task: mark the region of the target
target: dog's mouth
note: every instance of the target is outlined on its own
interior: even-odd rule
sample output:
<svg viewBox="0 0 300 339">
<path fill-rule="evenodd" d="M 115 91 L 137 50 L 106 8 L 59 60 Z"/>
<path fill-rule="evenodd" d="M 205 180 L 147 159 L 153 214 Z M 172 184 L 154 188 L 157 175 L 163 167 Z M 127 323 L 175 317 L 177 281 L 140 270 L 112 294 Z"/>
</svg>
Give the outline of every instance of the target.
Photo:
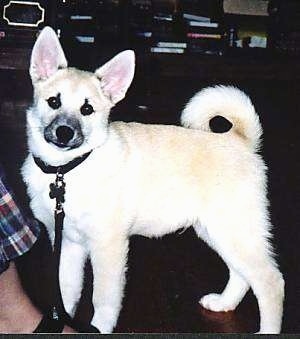
<svg viewBox="0 0 300 339">
<path fill-rule="evenodd" d="M 68 150 L 76 148 L 82 145 L 84 139 L 82 131 L 78 120 L 74 119 L 63 119 L 60 117 L 53 120 L 44 130 L 44 137 L 47 142 L 52 144 L 62 149 Z"/>
</svg>

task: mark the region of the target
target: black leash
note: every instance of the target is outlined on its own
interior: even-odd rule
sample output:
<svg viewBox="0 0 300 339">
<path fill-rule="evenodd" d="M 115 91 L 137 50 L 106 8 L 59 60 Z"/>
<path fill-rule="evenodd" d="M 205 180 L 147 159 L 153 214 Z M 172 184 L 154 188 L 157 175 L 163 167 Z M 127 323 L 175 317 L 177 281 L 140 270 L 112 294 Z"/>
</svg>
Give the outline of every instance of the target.
<svg viewBox="0 0 300 339">
<path fill-rule="evenodd" d="M 52 257 L 53 287 L 54 288 L 53 297 L 52 318 L 57 321 L 67 314 L 65 310 L 61 294 L 61 291 L 59 281 L 59 269 L 62 239 L 63 223 L 65 215 L 63 207 L 63 203 L 65 202 L 65 186 L 64 175 L 79 165 L 90 155 L 92 151 L 90 151 L 61 166 L 52 166 L 47 164 L 39 158 L 33 157 L 36 164 L 45 174 L 56 174 L 55 182 L 49 185 L 50 190 L 49 195 L 51 199 L 56 199 L 56 204 L 54 212 L 55 224 L 55 233 Z"/>
<path fill-rule="evenodd" d="M 54 273 L 54 279 L 53 283 L 54 289 L 54 296 L 55 300 L 52 309 L 52 317 L 54 320 L 58 320 L 66 313 L 62 299 L 60 286 L 59 281 L 59 269 L 61 249 L 62 239 L 63 222 L 65 215 L 63 207 L 65 191 L 64 173 L 62 172 L 60 167 L 58 167 L 55 182 L 50 184 L 50 190 L 49 195 L 51 199 L 56 199 L 56 204 L 54 212 L 55 224 L 55 234 L 53 250 L 53 265 L 52 270 Z"/>
<path fill-rule="evenodd" d="M 63 327 L 62 321 L 69 317 L 64 307 L 59 281 L 59 270 L 62 239 L 63 224 L 65 215 L 63 207 L 63 203 L 65 202 L 65 189 L 66 185 L 64 179 L 64 175 L 79 165 L 93 152 L 91 151 L 81 156 L 76 158 L 64 165 L 60 166 L 51 166 L 42 161 L 40 158 L 34 157 L 33 158 L 36 164 L 44 173 L 51 174 L 56 174 L 55 182 L 50 184 L 49 189 L 50 187 L 49 197 L 56 200 L 54 213 L 55 223 L 55 233 L 52 257 L 53 287 L 53 305 L 49 317 L 51 321 L 46 321 L 50 328 L 59 328 Z M 94 326 L 89 325 L 81 329 L 81 332 L 90 333 L 100 333 Z M 54 323 L 57 323 L 56 327 Z"/>
</svg>

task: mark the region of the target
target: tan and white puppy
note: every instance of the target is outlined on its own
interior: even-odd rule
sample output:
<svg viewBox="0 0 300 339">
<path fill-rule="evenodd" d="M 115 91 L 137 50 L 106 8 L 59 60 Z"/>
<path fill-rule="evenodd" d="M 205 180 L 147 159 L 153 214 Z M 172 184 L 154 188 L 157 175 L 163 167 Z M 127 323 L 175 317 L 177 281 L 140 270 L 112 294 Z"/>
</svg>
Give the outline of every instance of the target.
<svg viewBox="0 0 300 339">
<path fill-rule="evenodd" d="M 67 62 L 58 39 L 53 30 L 48 27 L 42 31 L 33 48 L 30 69 L 34 90 L 34 103 L 27 113 L 27 123 L 29 154 L 22 168 L 22 172 L 31 200 L 31 207 L 36 217 L 46 225 L 51 241 L 54 236 L 54 201 L 49 199 L 49 184 L 55 180 L 55 174 L 44 174 L 32 158 L 39 158 L 45 163 L 52 166 L 63 165 L 92 150 L 86 160 L 65 175 L 66 189 L 64 209 L 66 214 L 63 233 L 60 273 L 62 294 L 66 310 L 73 315 L 81 293 L 84 261 L 90 256 L 94 274 L 93 306 L 95 310 L 92 322 L 103 333 L 112 332 L 117 321 L 122 302 L 127 258 L 129 235 L 136 234 L 152 237 L 159 237 L 183 227 L 193 226 L 197 234 L 220 255 L 229 268 L 230 278 L 222 293 L 203 296 L 199 303 L 211 311 L 226 311 L 235 309 L 250 287 L 257 298 L 260 314 L 260 333 L 280 333 L 284 293 L 284 282 L 275 262 L 270 241 L 270 224 L 266 194 L 266 167 L 261 157 L 257 152 L 262 132 L 258 117 L 248 97 L 236 88 L 219 86 L 205 89 L 194 96 L 186 106 L 182 115 L 183 127 L 117 122 L 110 123 L 108 119 L 111 108 L 124 97 L 134 75 L 134 54 L 131 50 L 122 52 L 93 73 L 67 68 Z M 234 125 L 229 132 L 217 134 L 209 131 L 209 120 L 218 114 L 225 117 Z"/>
</svg>

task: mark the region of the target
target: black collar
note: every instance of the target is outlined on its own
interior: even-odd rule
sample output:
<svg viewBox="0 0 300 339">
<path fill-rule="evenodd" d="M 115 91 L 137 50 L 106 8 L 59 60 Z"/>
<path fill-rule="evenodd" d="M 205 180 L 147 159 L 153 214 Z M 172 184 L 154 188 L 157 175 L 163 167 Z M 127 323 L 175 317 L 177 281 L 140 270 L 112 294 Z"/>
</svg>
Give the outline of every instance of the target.
<svg viewBox="0 0 300 339">
<path fill-rule="evenodd" d="M 63 165 L 59 166 L 52 166 L 47 164 L 39 158 L 33 156 L 33 158 L 37 166 L 45 173 L 50 174 L 54 174 L 58 173 L 65 174 L 73 169 L 80 164 L 90 155 L 92 151 L 89 151 L 81 156 L 76 158 L 69 162 Z"/>
</svg>

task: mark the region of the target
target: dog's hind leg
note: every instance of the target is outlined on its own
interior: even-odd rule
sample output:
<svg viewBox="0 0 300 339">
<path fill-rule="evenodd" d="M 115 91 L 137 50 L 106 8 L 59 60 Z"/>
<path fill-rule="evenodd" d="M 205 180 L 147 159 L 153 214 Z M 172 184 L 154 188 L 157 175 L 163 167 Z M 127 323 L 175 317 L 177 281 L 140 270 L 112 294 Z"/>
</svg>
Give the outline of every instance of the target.
<svg viewBox="0 0 300 339">
<path fill-rule="evenodd" d="M 228 265 L 229 273 L 229 279 L 226 286 L 222 292 L 223 293 L 212 293 L 204 296 L 200 299 L 199 303 L 205 308 L 212 311 L 219 312 L 224 312 L 234 310 L 243 298 L 246 293 L 249 289 L 249 285 L 243 277 L 236 271 Z M 199 224 L 194 227 L 197 234 L 200 237 L 212 248 L 217 251 L 206 230 Z"/>
<path fill-rule="evenodd" d="M 77 243 L 71 241 L 64 237 L 62 241 L 61 257 L 60 261 L 59 276 L 61 291 L 65 309 L 70 316 L 74 316 L 76 310 L 76 306 L 80 298 L 83 282 L 84 266 L 87 255 L 85 248 Z"/>
<path fill-rule="evenodd" d="M 220 296 L 216 297 L 211 295 L 201 298 L 201 304 L 211 310 L 222 310 L 222 303 L 226 303 L 229 299 L 232 303 L 237 305 L 247 288 L 247 283 L 251 287 L 257 299 L 260 313 L 260 333 L 279 333 L 281 329 L 284 293 L 284 281 L 269 250 L 269 245 L 267 237 L 263 233 L 262 229 L 256 228 L 254 217 L 248 219 L 244 218 L 241 222 L 224 217 L 218 215 L 218 220 L 210 220 L 207 229 L 206 240 L 211 247 L 216 250 L 231 270 L 231 276 L 229 282 L 224 291 Z M 235 293 L 233 291 L 235 284 L 238 288 Z"/>
<path fill-rule="evenodd" d="M 227 284 L 225 288 L 221 294 L 212 293 L 205 296 L 201 298 L 199 302 L 203 307 L 209 310 L 217 312 L 224 312 L 234 310 L 243 298 L 249 288 L 249 284 L 245 280 L 244 278 L 233 269 L 229 269 L 229 279 Z"/>
</svg>

